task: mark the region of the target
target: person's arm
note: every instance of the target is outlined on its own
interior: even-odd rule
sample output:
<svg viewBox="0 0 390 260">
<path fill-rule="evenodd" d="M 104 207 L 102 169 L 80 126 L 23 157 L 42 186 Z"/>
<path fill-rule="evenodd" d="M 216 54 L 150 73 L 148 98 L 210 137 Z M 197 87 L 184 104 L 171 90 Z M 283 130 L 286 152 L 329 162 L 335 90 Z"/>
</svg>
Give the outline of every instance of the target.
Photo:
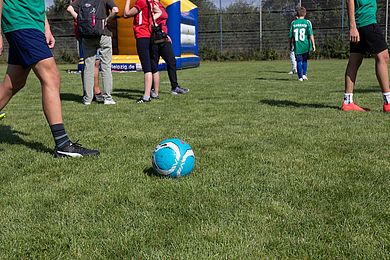
<svg viewBox="0 0 390 260">
<path fill-rule="evenodd" d="M 130 0 L 126 0 L 126 2 L 124 10 L 124 16 L 125 18 L 132 17 L 133 17 L 139 13 L 139 10 L 135 7 L 130 8 Z"/>
<path fill-rule="evenodd" d="M 162 15 L 162 11 L 159 7 L 158 4 L 155 3 L 153 9 L 153 18 L 155 21 Z"/>
<path fill-rule="evenodd" d="M 55 39 L 51 31 L 49 23 L 47 18 L 45 15 L 45 33 L 46 41 L 48 45 L 49 48 L 54 48 L 55 44 Z"/>
<path fill-rule="evenodd" d="M 290 25 L 289 36 L 289 51 L 292 51 L 293 49 L 293 45 L 294 41 L 293 39 L 294 35 L 293 34 L 293 30 L 292 25 Z"/>
<path fill-rule="evenodd" d="M 66 10 L 71 14 L 74 19 L 77 19 L 77 15 L 78 17 L 77 11 L 76 13 L 72 5 L 69 5 Z"/>
<path fill-rule="evenodd" d="M 111 1 L 107 1 L 107 7 L 110 11 L 110 13 L 106 19 L 106 22 L 113 19 L 119 11 L 119 8 L 118 8 L 113 0 L 109 0 Z"/>
<path fill-rule="evenodd" d="M 357 29 L 355 17 L 355 5 L 354 0 L 347 0 L 347 4 L 349 23 L 350 28 L 349 37 L 350 41 L 356 43 L 360 41 L 360 37 L 359 33 Z"/>
<path fill-rule="evenodd" d="M 312 35 L 311 34 L 310 39 L 312 43 L 313 52 L 317 51 L 316 50 L 315 42 L 314 35 Z"/>
<path fill-rule="evenodd" d="M 3 43 L 2 30 L 0 25 L 0 55 L 2 55 L 3 51 Z M 0 0 L 0 22 L 2 19 L 2 14 L 3 4 L 3 0 Z"/>
</svg>

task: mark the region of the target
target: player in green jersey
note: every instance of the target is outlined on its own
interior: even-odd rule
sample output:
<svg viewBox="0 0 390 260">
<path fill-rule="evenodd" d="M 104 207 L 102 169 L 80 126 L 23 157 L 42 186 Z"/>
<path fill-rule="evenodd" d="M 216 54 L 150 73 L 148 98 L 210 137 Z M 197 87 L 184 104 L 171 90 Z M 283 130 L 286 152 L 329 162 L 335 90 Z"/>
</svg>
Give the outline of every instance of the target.
<svg viewBox="0 0 390 260">
<path fill-rule="evenodd" d="M 297 19 L 292 22 L 290 27 L 289 38 L 290 50 L 294 49 L 297 66 L 298 81 L 308 80 L 307 75 L 308 61 L 309 55 L 311 51 L 315 51 L 315 43 L 313 31 L 311 22 L 305 18 L 306 14 L 306 9 L 303 7 L 299 7 L 297 10 Z"/>
<path fill-rule="evenodd" d="M 350 44 L 350 54 L 348 63 L 345 74 L 345 86 L 344 101 L 342 107 L 342 111 L 365 111 L 365 109 L 357 105 L 353 101 L 353 91 L 355 84 L 358 70 L 363 60 L 364 55 L 368 53 L 374 55 L 375 59 L 375 69 L 377 79 L 382 90 L 384 102 L 383 109 L 384 112 L 390 112 L 390 92 L 388 76 L 388 62 L 389 58 L 388 47 L 385 39 L 377 22 L 376 17 L 377 7 L 376 0 L 347 0 L 347 4 L 350 30 L 349 34 Z"/>
<path fill-rule="evenodd" d="M 0 85 L 0 110 L 4 108 L 15 94 L 23 88 L 26 84 L 29 73 L 33 71 L 40 81 L 41 85 L 43 110 L 52 133 L 55 144 L 54 155 L 57 157 L 78 157 L 90 155 L 99 155 L 99 151 L 85 148 L 79 144 L 71 142 L 65 130 L 62 117 L 62 112 L 60 94 L 60 74 L 53 56 L 50 50 L 55 44 L 55 40 L 51 32 L 50 26 L 45 14 L 45 0 L 39 0 L 31 1 L 29 0 L 0 0 L 0 17 L 1 21 L 0 40 L 0 55 L 2 54 L 3 46 L 3 33 L 9 43 L 8 62 L 8 67 L 3 81 Z"/>
</svg>

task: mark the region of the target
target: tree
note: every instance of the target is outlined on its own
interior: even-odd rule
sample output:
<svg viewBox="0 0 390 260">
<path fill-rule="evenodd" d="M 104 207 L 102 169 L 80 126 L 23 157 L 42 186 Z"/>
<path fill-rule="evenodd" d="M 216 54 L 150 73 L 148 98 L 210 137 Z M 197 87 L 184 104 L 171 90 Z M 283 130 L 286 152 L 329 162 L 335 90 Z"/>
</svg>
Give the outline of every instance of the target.
<svg viewBox="0 0 390 260">
<path fill-rule="evenodd" d="M 62 18 L 66 16 L 67 16 L 66 10 L 69 4 L 69 0 L 54 0 L 54 2 L 52 6 L 48 8 L 46 12 L 48 17 L 51 17 Z"/>
<path fill-rule="evenodd" d="M 254 30 L 258 30 L 259 22 L 259 13 L 258 7 L 250 3 L 248 3 L 244 0 L 237 0 L 227 7 L 224 11 L 224 17 L 223 26 L 224 30 L 249 31 Z"/>
</svg>

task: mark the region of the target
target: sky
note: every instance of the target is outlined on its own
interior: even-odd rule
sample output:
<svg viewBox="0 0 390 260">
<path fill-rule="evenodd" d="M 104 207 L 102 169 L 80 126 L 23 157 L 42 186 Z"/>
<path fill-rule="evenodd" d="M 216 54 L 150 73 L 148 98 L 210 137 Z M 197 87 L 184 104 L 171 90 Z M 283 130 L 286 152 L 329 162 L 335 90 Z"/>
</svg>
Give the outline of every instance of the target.
<svg viewBox="0 0 390 260">
<path fill-rule="evenodd" d="M 52 5 L 53 4 L 53 0 L 45 0 L 45 4 L 46 8 Z"/>
</svg>

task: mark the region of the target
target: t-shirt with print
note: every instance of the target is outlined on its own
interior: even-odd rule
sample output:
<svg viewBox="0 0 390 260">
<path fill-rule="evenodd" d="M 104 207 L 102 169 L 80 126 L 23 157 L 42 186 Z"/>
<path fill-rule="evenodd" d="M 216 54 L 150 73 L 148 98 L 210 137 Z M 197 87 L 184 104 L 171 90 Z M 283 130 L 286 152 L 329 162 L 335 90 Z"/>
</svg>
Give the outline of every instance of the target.
<svg viewBox="0 0 390 260">
<path fill-rule="evenodd" d="M 112 8 L 117 7 L 117 6 L 114 1 L 115 0 L 101 0 L 101 2 L 99 6 L 99 8 L 96 12 L 97 17 L 107 18 L 109 13 L 109 10 L 112 10 Z M 79 11 L 81 3 L 84 0 L 75 0 L 70 4 L 74 9 L 76 13 L 79 13 Z M 104 31 L 104 35 L 111 36 L 112 36 L 112 32 L 111 32 L 109 27 L 107 26 L 105 26 Z"/>
<path fill-rule="evenodd" d="M 150 14 L 149 7 L 146 1 L 149 1 L 150 7 L 152 10 L 154 5 L 154 4 L 152 0 L 137 0 L 134 5 L 134 7 L 138 9 L 139 13 L 134 17 L 133 27 L 135 36 L 135 38 L 150 38 L 151 36 L 151 31 L 152 19 Z"/>
<path fill-rule="evenodd" d="M 2 21 L 2 29 L 3 33 L 6 33 L 22 29 L 37 29 L 44 32 L 45 24 L 45 1 L 43 0 L 3 0 Z"/>
<path fill-rule="evenodd" d="M 312 46 L 310 38 L 313 34 L 312 25 L 310 21 L 306 19 L 297 19 L 292 22 L 290 27 L 289 38 L 292 38 L 294 41 L 294 50 L 295 54 L 299 55 L 310 52 L 312 50 Z"/>
<path fill-rule="evenodd" d="M 355 20 L 357 28 L 358 28 L 372 24 L 377 23 L 376 16 L 377 9 L 377 5 L 376 0 L 356 0 L 354 1 L 355 5 Z"/>
</svg>

